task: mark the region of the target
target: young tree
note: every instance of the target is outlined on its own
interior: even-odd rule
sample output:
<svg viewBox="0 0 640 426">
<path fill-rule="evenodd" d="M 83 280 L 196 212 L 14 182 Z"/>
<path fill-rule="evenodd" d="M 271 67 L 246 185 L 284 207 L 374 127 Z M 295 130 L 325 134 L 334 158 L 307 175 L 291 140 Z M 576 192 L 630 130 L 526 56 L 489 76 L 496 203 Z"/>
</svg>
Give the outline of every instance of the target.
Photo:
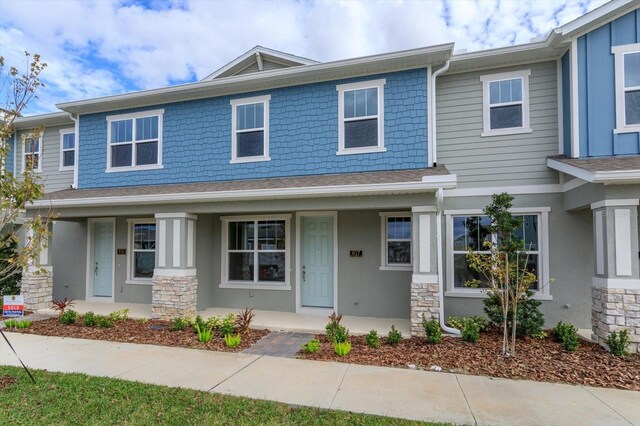
<svg viewBox="0 0 640 426">
<path fill-rule="evenodd" d="M 45 85 L 39 80 L 40 73 L 47 67 L 38 54 L 32 55 L 25 51 L 26 69 L 23 73 L 14 67 L 6 68 L 4 58 L 0 55 L 0 94 L 6 97 L 0 111 L 0 255 L 0 290 L 4 283 L 13 283 L 23 269 L 35 264 L 41 250 L 45 247 L 50 236 L 49 225 L 54 216 L 51 211 L 31 217 L 22 218 L 27 205 L 43 196 L 44 188 L 40 178 L 34 171 L 42 160 L 36 155 L 26 156 L 24 171 L 19 177 L 8 169 L 8 160 L 11 148 L 10 141 L 14 139 L 14 147 L 25 141 L 15 140 L 14 122 L 25 110 L 28 104 L 36 98 L 36 90 Z M 43 133 L 43 126 L 30 130 L 30 137 L 35 141 Z M 22 236 L 24 244 L 19 244 Z"/>
</svg>

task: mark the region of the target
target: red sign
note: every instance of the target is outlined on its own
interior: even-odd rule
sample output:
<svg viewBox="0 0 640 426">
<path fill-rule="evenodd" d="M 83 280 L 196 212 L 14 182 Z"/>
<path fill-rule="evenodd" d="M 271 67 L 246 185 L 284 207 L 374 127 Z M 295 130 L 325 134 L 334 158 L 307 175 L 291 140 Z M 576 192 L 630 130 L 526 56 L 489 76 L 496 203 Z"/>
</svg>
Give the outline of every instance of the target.
<svg viewBox="0 0 640 426">
<path fill-rule="evenodd" d="M 8 296 L 6 294 L 3 298 L 3 306 L 2 315 L 5 317 L 9 317 L 24 316 L 24 297 L 21 295 L 12 295 Z"/>
</svg>

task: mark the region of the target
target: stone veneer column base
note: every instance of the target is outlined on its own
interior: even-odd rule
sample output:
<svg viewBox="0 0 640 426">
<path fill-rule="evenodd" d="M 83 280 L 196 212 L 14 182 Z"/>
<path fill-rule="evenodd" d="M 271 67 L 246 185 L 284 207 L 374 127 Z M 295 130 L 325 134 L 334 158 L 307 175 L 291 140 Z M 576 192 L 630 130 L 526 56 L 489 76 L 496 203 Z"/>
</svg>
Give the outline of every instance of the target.
<svg viewBox="0 0 640 426">
<path fill-rule="evenodd" d="M 628 349 L 630 353 L 640 353 L 640 289 L 611 289 L 593 286 L 592 289 L 592 339 L 601 345 L 605 347 L 605 341 L 611 332 L 626 329 L 628 330 L 630 344 Z"/>
<path fill-rule="evenodd" d="M 152 280 L 153 284 L 152 293 L 152 318 L 157 319 L 170 320 L 179 317 L 196 317 L 197 288 L 197 280 L 196 276 L 154 276 Z"/>
<path fill-rule="evenodd" d="M 432 318 L 439 319 L 439 286 L 435 283 L 411 283 L 411 312 L 410 314 L 411 336 L 425 336 L 424 329 L 422 325 L 423 316 L 428 319 Z"/>
<path fill-rule="evenodd" d="M 25 309 L 33 311 L 40 309 L 50 308 L 53 296 L 53 273 L 51 267 L 47 267 L 35 268 L 31 267 L 23 271 L 20 290 L 21 293 L 24 297 Z"/>
</svg>

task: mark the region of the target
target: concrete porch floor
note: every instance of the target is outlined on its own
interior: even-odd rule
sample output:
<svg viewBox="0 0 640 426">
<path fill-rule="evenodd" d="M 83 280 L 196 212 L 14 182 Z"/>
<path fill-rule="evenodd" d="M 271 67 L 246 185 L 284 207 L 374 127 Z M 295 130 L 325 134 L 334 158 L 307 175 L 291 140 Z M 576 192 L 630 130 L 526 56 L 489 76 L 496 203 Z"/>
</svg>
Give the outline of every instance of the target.
<svg viewBox="0 0 640 426">
<path fill-rule="evenodd" d="M 255 329 L 282 330 L 309 333 L 322 333 L 328 321 L 328 316 L 319 316 L 299 314 L 290 312 L 283 312 L 259 310 L 254 310 L 255 316 L 252 324 Z M 341 322 L 349 331 L 353 335 L 365 335 L 372 329 L 376 329 L 380 336 L 386 336 L 393 324 L 405 337 L 410 337 L 410 324 L 408 319 L 344 316 Z M 116 310 L 129 309 L 129 315 L 133 318 L 151 318 L 151 304 L 145 304 L 98 302 L 75 300 L 71 308 L 82 315 L 90 311 L 100 315 L 105 315 Z M 197 312 L 204 318 L 215 316 L 225 316 L 230 313 L 237 314 L 241 309 L 215 308 L 208 308 Z M 57 313 L 52 309 L 40 309 L 37 313 L 54 315 Z"/>
</svg>

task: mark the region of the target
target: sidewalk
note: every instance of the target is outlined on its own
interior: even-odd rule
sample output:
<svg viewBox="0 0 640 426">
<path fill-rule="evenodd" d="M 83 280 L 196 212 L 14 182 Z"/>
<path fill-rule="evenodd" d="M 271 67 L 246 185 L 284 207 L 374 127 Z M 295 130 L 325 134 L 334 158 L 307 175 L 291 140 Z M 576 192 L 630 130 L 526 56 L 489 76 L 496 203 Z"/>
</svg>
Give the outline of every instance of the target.
<svg viewBox="0 0 640 426">
<path fill-rule="evenodd" d="M 32 368 L 64 372 L 76 372 L 262 399 L 267 399 L 286 403 L 428 421 L 486 425 L 640 425 L 640 392 L 636 392 L 526 381 L 520 381 L 465 375 L 419 371 L 251 355 L 145 345 L 6 333 L 26 365 Z M 0 365 L 20 365 L 3 340 L 0 344 Z"/>
</svg>

